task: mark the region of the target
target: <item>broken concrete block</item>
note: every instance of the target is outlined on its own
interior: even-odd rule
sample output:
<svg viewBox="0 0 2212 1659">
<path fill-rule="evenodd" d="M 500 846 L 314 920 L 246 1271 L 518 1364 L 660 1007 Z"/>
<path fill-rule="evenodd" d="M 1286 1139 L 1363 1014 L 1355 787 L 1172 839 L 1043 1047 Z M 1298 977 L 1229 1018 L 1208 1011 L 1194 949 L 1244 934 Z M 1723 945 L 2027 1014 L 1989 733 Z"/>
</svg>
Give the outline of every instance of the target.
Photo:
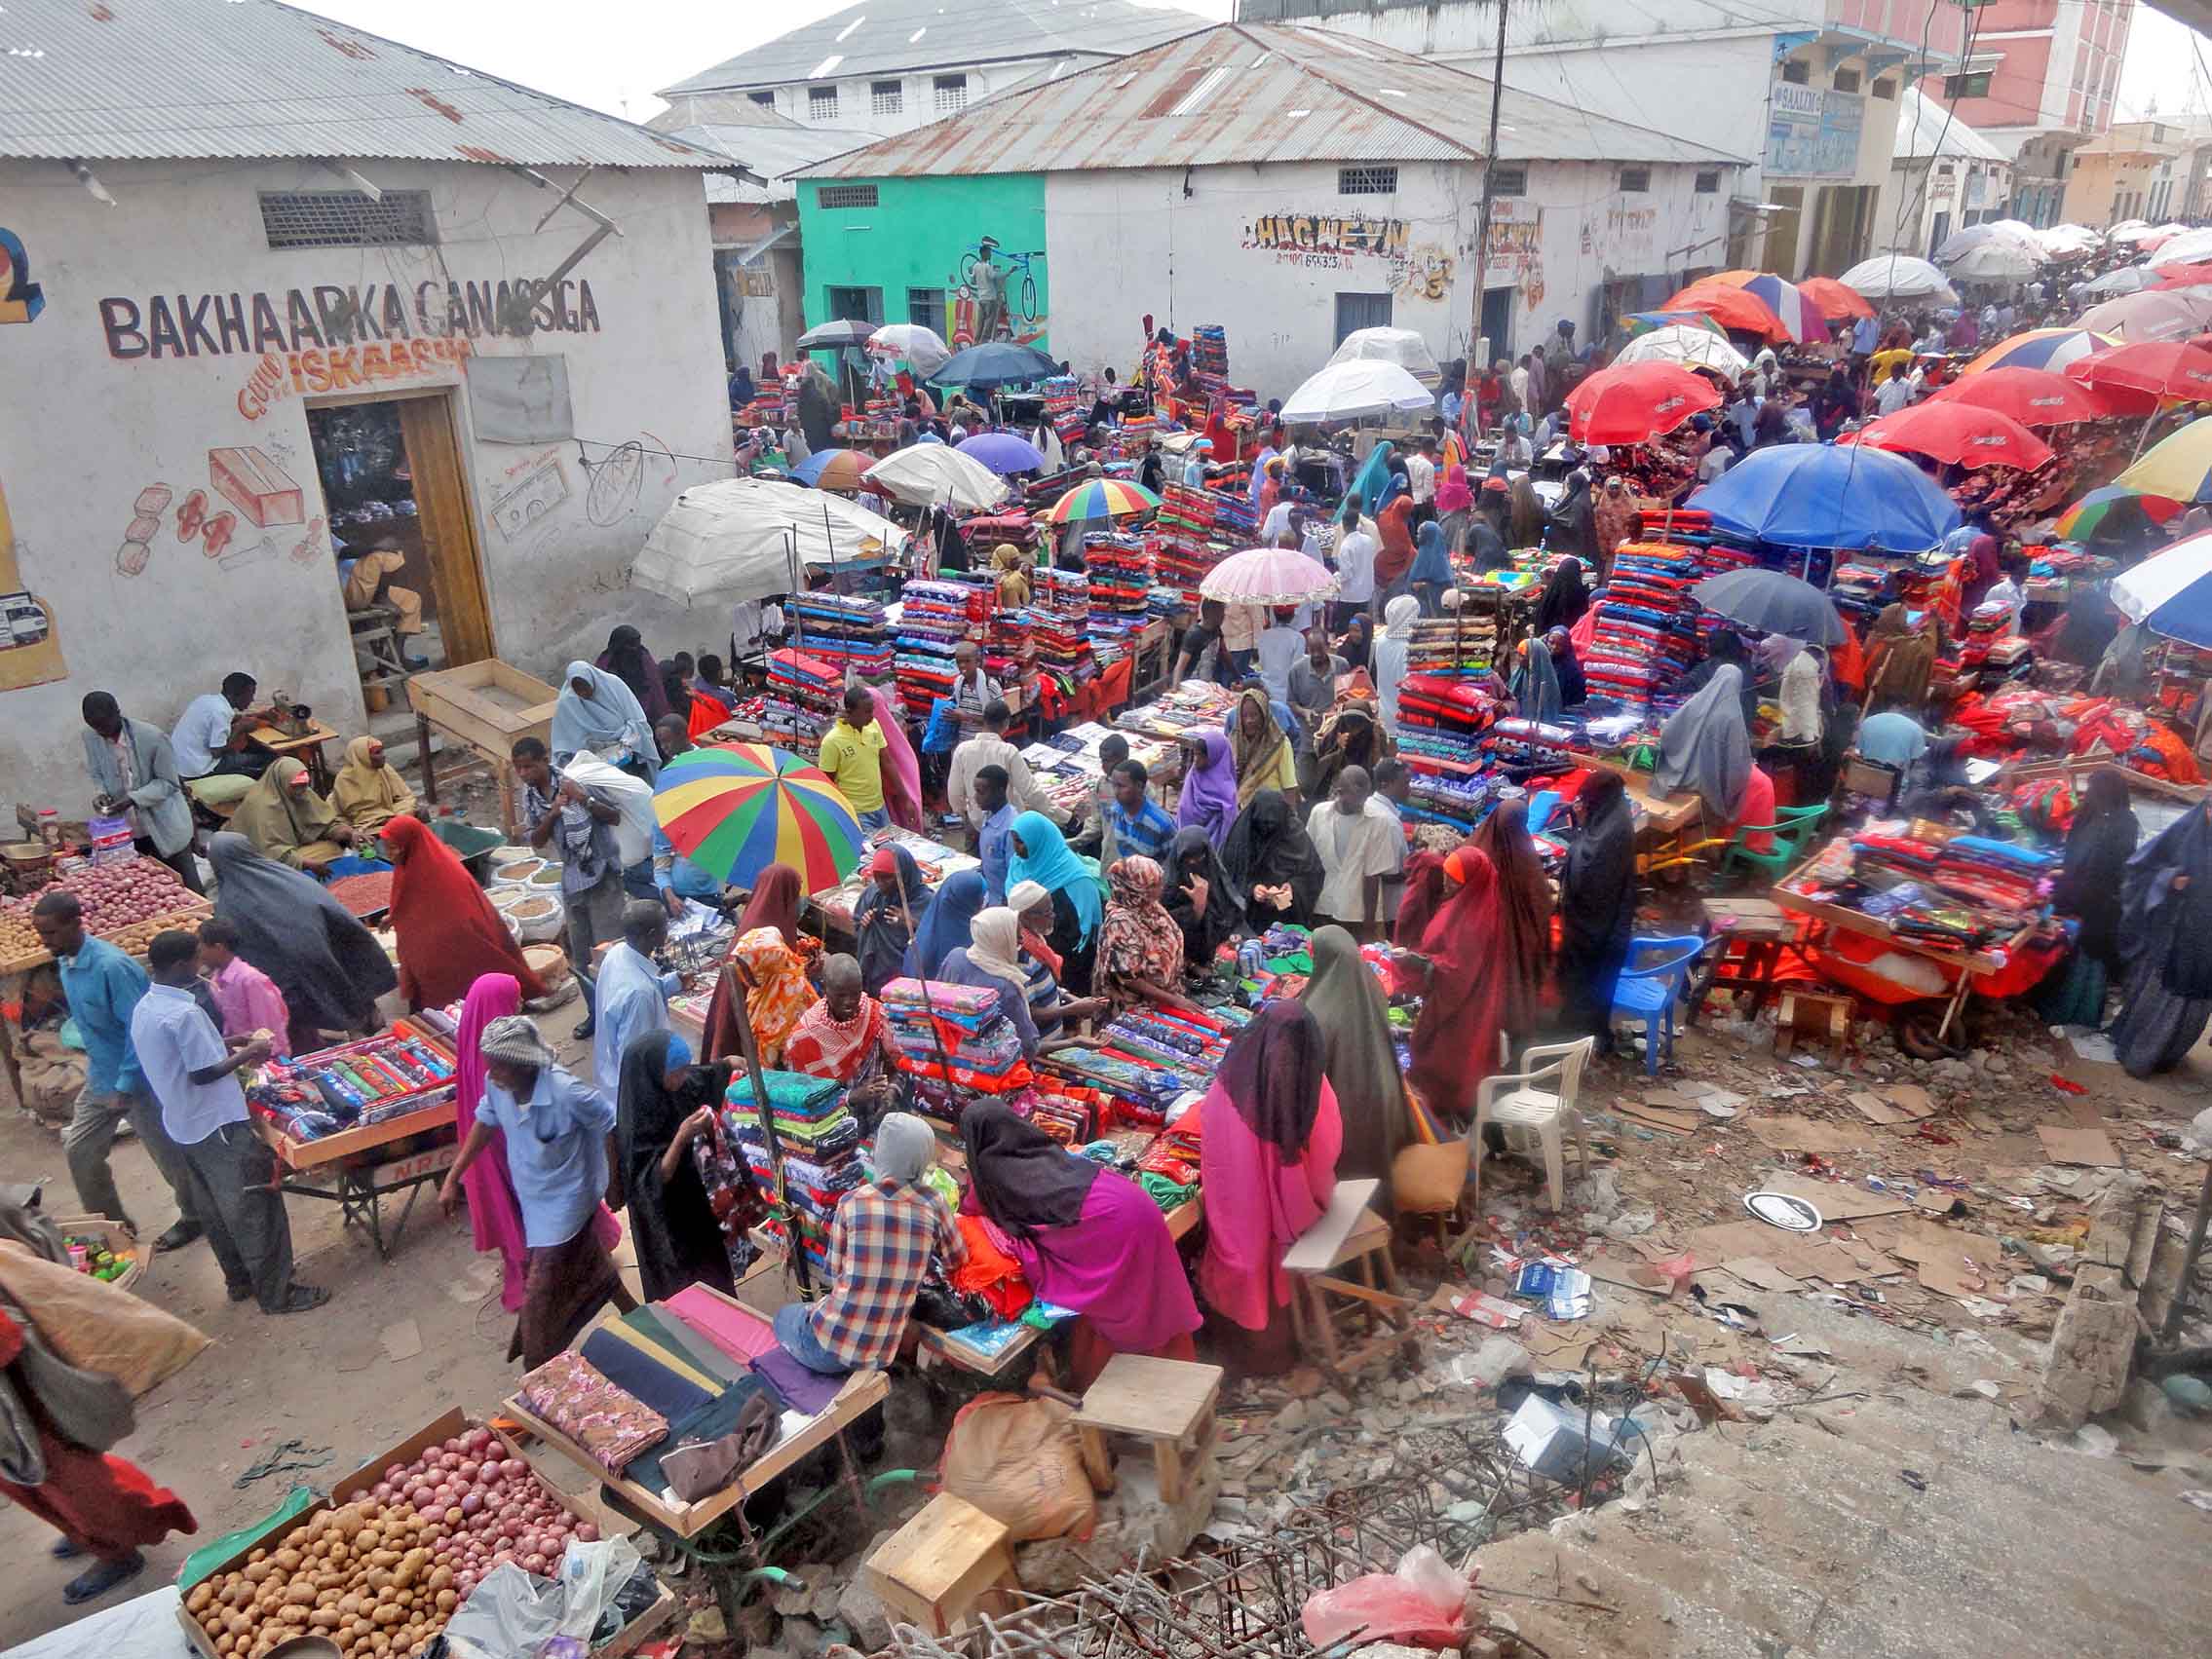
<svg viewBox="0 0 2212 1659">
<path fill-rule="evenodd" d="M 2075 1429 L 2091 1416 L 2118 1406 L 2125 1397 L 2137 1332 L 2135 1300 L 2123 1292 L 2121 1300 L 2100 1300 L 2097 1285 L 2079 1283 L 2058 1316 L 2036 1397 L 2033 1423 L 2040 1428 Z"/>
<path fill-rule="evenodd" d="M 1118 1490 L 1100 1500 L 1094 1528 L 1088 1540 L 1066 1538 L 1035 1540 L 1016 1546 L 1014 1568 L 1024 1588 L 1037 1595 L 1064 1595 L 1078 1588 L 1087 1579 L 1105 1577 L 1137 1565 L 1140 1553 L 1152 1565 L 1183 1556 L 1213 1512 L 1223 1479 L 1218 1460 L 1208 1455 L 1187 1471 L 1182 1501 L 1170 1506 L 1161 1497 L 1155 1469 L 1148 1459 L 1125 1458 L 1120 1463 Z"/>
</svg>

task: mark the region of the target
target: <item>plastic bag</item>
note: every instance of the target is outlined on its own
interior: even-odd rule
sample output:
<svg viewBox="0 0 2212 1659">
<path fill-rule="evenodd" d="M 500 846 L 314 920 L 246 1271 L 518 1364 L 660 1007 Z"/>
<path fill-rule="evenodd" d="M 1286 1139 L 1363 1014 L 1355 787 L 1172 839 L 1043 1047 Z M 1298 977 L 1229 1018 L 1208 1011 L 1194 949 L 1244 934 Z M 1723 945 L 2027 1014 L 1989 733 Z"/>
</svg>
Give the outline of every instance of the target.
<svg viewBox="0 0 2212 1659">
<path fill-rule="evenodd" d="M 622 864 L 628 869 L 651 857 L 658 824 L 653 809 L 653 786 L 587 751 L 576 755 L 563 769 L 563 775 L 616 807 L 621 816 L 613 827 Z"/>
<path fill-rule="evenodd" d="M 1361 1644 L 1389 1641 L 1434 1648 L 1457 1647 L 1461 1640 L 1468 1583 L 1430 1545 L 1418 1545 L 1406 1552 L 1393 1573 L 1367 1574 L 1315 1595 L 1305 1604 L 1300 1618 L 1305 1637 L 1318 1650 L 1354 1636 Z"/>
<path fill-rule="evenodd" d="M 572 1543 L 563 1554 L 557 1578 L 550 1582 L 509 1563 L 496 1568 L 481 1581 L 453 1615 L 443 1634 L 453 1659 L 535 1659 L 552 1641 L 571 1638 L 578 1651 L 589 1651 L 604 1615 L 640 1566 L 641 1559 L 626 1537 L 590 1543 Z"/>
</svg>

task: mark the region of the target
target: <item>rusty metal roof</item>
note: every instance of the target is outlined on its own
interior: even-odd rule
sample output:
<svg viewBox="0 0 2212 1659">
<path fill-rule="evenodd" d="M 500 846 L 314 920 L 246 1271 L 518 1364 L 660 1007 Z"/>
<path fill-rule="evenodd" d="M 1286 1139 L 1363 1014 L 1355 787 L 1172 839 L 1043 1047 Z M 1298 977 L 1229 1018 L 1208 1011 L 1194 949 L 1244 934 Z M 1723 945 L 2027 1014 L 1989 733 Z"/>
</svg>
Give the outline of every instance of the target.
<svg viewBox="0 0 2212 1659">
<path fill-rule="evenodd" d="M 1485 78 L 1354 37 L 1305 25 L 1231 23 L 1210 27 L 1039 87 L 1006 93 L 927 127 L 879 141 L 802 171 L 808 177 L 881 177 L 1228 165 L 1305 161 L 1353 162 L 1480 160 L 1486 143 L 1491 84 Z M 1507 87 L 1503 97 L 1498 160 L 1736 164 L 1742 158 Z"/>
<path fill-rule="evenodd" d="M 0 5 L 0 159 L 349 158 L 697 169 L 729 167 L 730 158 L 270 0 L 5 0 Z"/>
</svg>

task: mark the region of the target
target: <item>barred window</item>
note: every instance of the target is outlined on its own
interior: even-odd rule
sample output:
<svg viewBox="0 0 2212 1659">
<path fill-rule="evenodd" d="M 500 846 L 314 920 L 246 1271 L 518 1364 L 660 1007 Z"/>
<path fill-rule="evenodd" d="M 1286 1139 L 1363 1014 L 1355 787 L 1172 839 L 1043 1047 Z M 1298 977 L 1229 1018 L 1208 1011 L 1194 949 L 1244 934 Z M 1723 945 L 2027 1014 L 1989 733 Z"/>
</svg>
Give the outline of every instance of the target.
<svg viewBox="0 0 2212 1659">
<path fill-rule="evenodd" d="M 259 204 L 268 245 L 273 249 L 330 246 L 429 245 L 438 241 L 429 192 L 386 190 L 379 201 L 361 191 L 260 192 Z"/>
<path fill-rule="evenodd" d="M 897 80 L 883 80 L 871 82 L 871 112 L 876 115 L 898 115 L 902 113 L 902 83 Z"/>
<path fill-rule="evenodd" d="M 874 207 L 878 206 L 878 186 L 872 184 L 821 185 L 818 187 L 817 206 L 822 208 Z"/>
<path fill-rule="evenodd" d="M 1398 187 L 1398 168 L 1394 165 L 1340 167 L 1338 192 L 1342 195 L 1393 195 Z"/>
<path fill-rule="evenodd" d="M 1498 167 L 1492 170 L 1493 191 L 1496 196 L 1515 197 L 1525 195 L 1528 189 L 1528 171 L 1525 166 Z"/>
<path fill-rule="evenodd" d="M 808 111 L 810 120 L 818 122 L 835 121 L 839 112 L 838 89 L 834 86 L 824 87 L 810 87 L 808 91 Z"/>
<path fill-rule="evenodd" d="M 1720 170 L 1699 170 L 1696 174 L 1694 187 L 1697 194 L 1718 194 L 1720 186 Z"/>
<path fill-rule="evenodd" d="M 1637 194 L 1648 193 L 1650 189 L 1650 170 L 1648 166 L 1621 167 L 1619 175 L 1619 188 L 1622 194 Z"/>
<path fill-rule="evenodd" d="M 933 82 L 934 113 L 941 115 L 959 112 L 968 105 L 968 85 L 966 74 L 936 75 Z"/>
</svg>

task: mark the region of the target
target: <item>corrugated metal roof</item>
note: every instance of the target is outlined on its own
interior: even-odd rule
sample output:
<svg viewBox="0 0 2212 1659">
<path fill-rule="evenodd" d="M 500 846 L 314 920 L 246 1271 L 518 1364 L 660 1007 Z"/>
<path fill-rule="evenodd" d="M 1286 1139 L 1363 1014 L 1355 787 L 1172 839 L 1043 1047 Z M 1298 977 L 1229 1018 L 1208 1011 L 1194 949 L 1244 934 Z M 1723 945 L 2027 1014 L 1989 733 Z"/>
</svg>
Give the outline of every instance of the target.
<svg viewBox="0 0 2212 1659">
<path fill-rule="evenodd" d="M 1491 83 L 1477 76 L 1357 38 L 1304 25 L 1232 24 L 1211 27 L 1043 86 L 997 95 L 944 121 L 877 142 L 802 172 L 801 176 L 862 177 L 1230 165 L 1299 161 L 1363 162 L 1481 159 L 1486 141 Z M 1499 159 L 1730 164 L 1741 158 L 1507 87 L 1502 101 Z"/>
<path fill-rule="evenodd" d="M 1901 94 L 1893 152 L 1896 162 L 1925 161 L 1937 157 L 2005 163 L 2010 160 L 1999 147 L 1964 122 L 1948 116 L 1947 106 L 1924 96 L 1917 89 L 1906 88 Z"/>
<path fill-rule="evenodd" d="M 765 185 L 711 175 L 705 184 L 707 202 L 764 205 L 794 200 L 795 188 L 790 176 L 831 156 L 873 142 L 876 134 L 860 131 L 814 128 L 784 121 L 781 124 L 703 125 L 673 130 L 670 135 L 700 147 L 721 151 L 766 180 Z"/>
<path fill-rule="evenodd" d="M 711 168 L 730 159 L 271 0 L 0 0 L 0 157 L 42 159 L 358 158 L 655 168 Z"/>
<path fill-rule="evenodd" d="M 995 62 L 1072 52 L 1122 56 L 1203 26 L 1206 19 L 1194 14 L 1114 0 L 864 0 L 660 91 L 668 99 L 681 94 L 777 85 L 792 82 L 911 72 L 965 63 Z"/>
</svg>

